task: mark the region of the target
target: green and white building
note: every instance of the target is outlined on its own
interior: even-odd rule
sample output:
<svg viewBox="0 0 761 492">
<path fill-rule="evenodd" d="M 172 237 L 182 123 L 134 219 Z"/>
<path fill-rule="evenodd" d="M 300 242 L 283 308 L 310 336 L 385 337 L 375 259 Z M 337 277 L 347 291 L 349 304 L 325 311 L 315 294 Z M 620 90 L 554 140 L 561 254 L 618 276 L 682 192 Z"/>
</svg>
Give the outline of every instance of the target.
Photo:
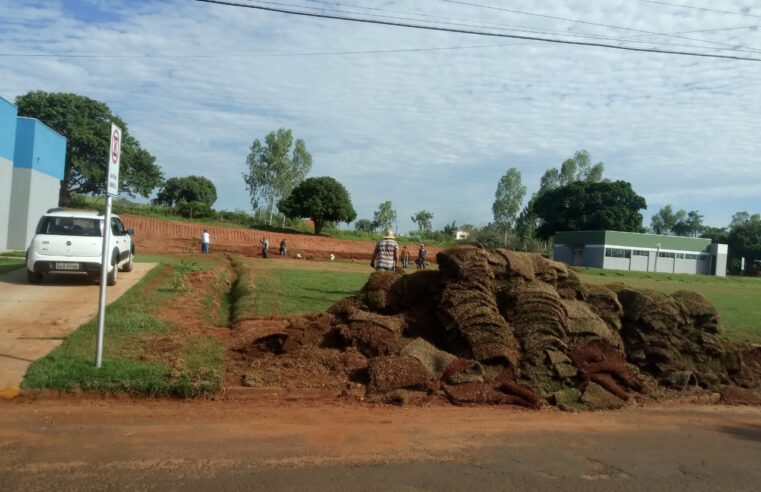
<svg viewBox="0 0 761 492">
<path fill-rule="evenodd" d="M 697 274 L 725 276 L 728 250 L 726 244 L 712 244 L 709 239 L 599 230 L 598 231 L 557 232 L 554 238 L 554 259 L 570 265 L 632 271 Z"/>
</svg>

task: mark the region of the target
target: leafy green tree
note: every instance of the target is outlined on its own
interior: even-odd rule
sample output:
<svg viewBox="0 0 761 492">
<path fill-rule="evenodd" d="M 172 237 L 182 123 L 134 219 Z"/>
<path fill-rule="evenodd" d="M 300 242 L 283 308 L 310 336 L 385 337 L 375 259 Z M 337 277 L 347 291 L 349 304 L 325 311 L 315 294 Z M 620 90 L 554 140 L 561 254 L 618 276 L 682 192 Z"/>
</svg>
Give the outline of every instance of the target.
<svg viewBox="0 0 761 492">
<path fill-rule="evenodd" d="M 660 209 L 657 213 L 652 216 L 651 221 L 651 227 L 654 233 L 659 234 L 670 234 L 677 222 L 677 216 L 670 204 L 668 204 Z"/>
<path fill-rule="evenodd" d="M 420 232 L 431 232 L 432 226 L 433 213 L 429 211 L 425 210 L 421 210 L 411 217 L 411 220 L 416 223 Z"/>
<path fill-rule="evenodd" d="M 583 181 L 592 183 L 601 181 L 604 170 L 604 165 L 602 162 L 592 165 L 589 153 L 585 150 L 579 150 L 573 156 L 562 163 L 558 177 L 558 186 L 564 186 L 577 181 Z"/>
<path fill-rule="evenodd" d="M 746 273 L 753 273 L 756 262 L 761 261 L 761 215 L 757 214 L 750 215 L 746 212 L 740 212 L 733 217 L 728 239 L 729 248 L 733 255 L 746 258 Z"/>
<path fill-rule="evenodd" d="M 560 186 L 560 174 L 557 168 L 550 168 L 543 174 L 540 180 L 540 187 L 538 193 L 540 194 L 546 191 L 554 189 Z"/>
<path fill-rule="evenodd" d="M 537 199 L 534 209 L 542 223 L 536 232 L 539 237 L 547 239 L 559 231 L 608 230 L 635 232 L 642 232 L 642 216 L 639 211 L 646 208 L 646 202 L 644 198 L 636 194 L 629 183 L 624 181 L 604 181 L 596 183 L 578 181 L 547 192 Z"/>
<path fill-rule="evenodd" d="M 270 132 L 263 143 L 257 139 L 253 142 L 246 162 L 248 173 L 244 173 L 243 177 L 250 195 L 252 207 L 257 210 L 264 204 L 269 212 L 269 223 L 271 226 L 274 207 L 278 200 L 288 196 L 297 185 L 302 182 L 311 169 L 312 163 L 312 156 L 307 150 L 304 141 L 300 139 L 294 141 L 291 129 L 280 128 L 279 130 Z"/>
<path fill-rule="evenodd" d="M 129 134 L 127 124 L 112 112 L 106 104 L 77 94 L 35 91 L 16 98 L 19 115 L 38 119 L 68 139 L 64 173 L 59 194 L 60 205 L 69 205 L 74 194 L 104 194 L 105 189 L 108 155 L 110 144 L 110 125 L 115 122 L 122 130 L 122 150 L 120 162 L 120 192 L 133 196 L 137 194 L 146 197 L 163 182 L 163 172 L 155 162 L 155 157 L 141 147 L 139 142 Z"/>
<path fill-rule="evenodd" d="M 184 199 L 180 199 L 176 204 L 176 210 L 181 216 L 191 218 L 197 218 L 212 217 L 214 213 L 213 209 L 206 202 L 198 201 L 187 201 Z"/>
<path fill-rule="evenodd" d="M 393 209 L 391 201 L 387 201 L 380 204 L 377 211 L 374 212 L 374 224 L 383 231 L 392 229 L 397 219 L 397 212 Z"/>
<path fill-rule="evenodd" d="M 705 226 L 703 224 L 703 218 L 705 217 L 696 210 L 692 210 L 687 213 L 687 217 L 685 221 L 689 235 L 693 237 L 698 237 L 705 230 Z"/>
<path fill-rule="evenodd" d="M 740 211 L 732 215 L 731 221 L 729 225 L 730 229 L 738 225 L 741 225 L 747 222 L 751 219 L 751 215 L 746 211 Z"/>
<path fill-rule="evenodd" d="M 704 227 L 702 234 L 699 236 L 702 238 L 706 238 L 711 239 L 713 244 L 728 244 L 728 230 L 725 228 L 708 227 Z"/>
<path fill-rule="evenodd" d="M 458 228 L 456 224 L 456 220 L 451 223 L 444 226 L 442 230 L 442 234 L 446 237 L 451 238 L 453 238 L 458 230 Z"/>
<path fill-rule="evenodd" d="M 306 179 L 297 185 L 287 198 L 281 200 L 278 204 L 279 209 L 287 218 L 309 218 L 315 223 L 315 235 L 320 234 L 324 225 L 330 222 L 352 222 L 356 217 L 356 213 L 352 205 L 349 194 L 345 187 L 332 177 L 317 177 Z"/>
<path fill-rule="evenodd" d="M 367 219 L 360 219 L 355 222 L 355 231 L 366 232 L 371 233 L 375 231 L 377 227 L 374 221 Z"/>
<path fill-rule="evenodd" d="M 539 190 L 531 197 L 516 219 L 515 236 L 525 244 L 534 242 L 537 230 L 540 225 L 540 220 L 534 208 L 534 204 L 545 192 L 550 191 L 577 181 L 592 183 L 601 182 L 604 171 L 604 166 L 602 162 L 592 165 L 589 153 L 585 150 L 578 150 L 573 156 L 562 163 L 560 169 L 550 168 L 541 177 Z"/>
<path fill-rule="evenodd" d="M 490 223 L 478 229 L 473 233 L 469 239 L 484 246 L 485 247 L 491 249 L 502 247 L 503 237 L 501 228 L 498 224 Z"/>
<path fill-rule="evenodd" d="M 162 186 L 153 202 L 158 205 L 175 206 L 179 201 L 192 202 L 200 202 L 206 204 L 207 207 L 211 207 L 217 199 L 216 187 L 208 178 L 200 176 L 188 176 L 186 177 L 177 177 L 169 178 Z"/>
<path fill-rule="evenodd" d="M 510 168 L 500 180 L 498 184 L 492 208 L 495 223 L 501 228 L 504 237 L 503 246 L 507 246 L 507 237 L 509 232 L 513 229 L 521 204 L 526 193 L 526 188 L 521 181 L 521 173 L 515 168 Z"/>
</svg>

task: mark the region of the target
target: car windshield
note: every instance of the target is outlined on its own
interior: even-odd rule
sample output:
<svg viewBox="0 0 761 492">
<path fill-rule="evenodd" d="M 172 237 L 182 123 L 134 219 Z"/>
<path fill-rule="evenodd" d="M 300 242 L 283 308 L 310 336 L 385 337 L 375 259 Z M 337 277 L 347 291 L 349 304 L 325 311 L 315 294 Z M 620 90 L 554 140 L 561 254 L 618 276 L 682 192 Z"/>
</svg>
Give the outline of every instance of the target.
<svg viewBox="0 0 761 492">
<path fill-rule="evenodd" d="M 42 218 L 37 229 L 37 234 L 48 235 L 77 236 L 81 236 L 100 237 L 102 221 L 98 219 L 75 217 L 67 217 L 47 216 Z"/>
</svg>

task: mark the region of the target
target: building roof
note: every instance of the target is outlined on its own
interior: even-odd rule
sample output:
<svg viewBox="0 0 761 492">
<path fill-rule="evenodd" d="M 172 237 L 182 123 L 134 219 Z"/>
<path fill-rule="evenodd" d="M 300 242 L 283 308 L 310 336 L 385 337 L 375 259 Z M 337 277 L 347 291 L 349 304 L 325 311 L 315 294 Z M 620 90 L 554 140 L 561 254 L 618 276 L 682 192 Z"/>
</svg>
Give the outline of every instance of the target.
<svg viewBox="0 0 761 492">
<path fill-rule="evenodd" d="M 708 250 L 712 240 L 705 238 L 696 238 L 639 233 L 599 230 L 597 231 L 566 231 L 556 233 L 554 240 L 556 245 L 571 245 L 576 246 L 593 245 L 603 245 L 679 251 L 702 252 Z"/>
</svg>

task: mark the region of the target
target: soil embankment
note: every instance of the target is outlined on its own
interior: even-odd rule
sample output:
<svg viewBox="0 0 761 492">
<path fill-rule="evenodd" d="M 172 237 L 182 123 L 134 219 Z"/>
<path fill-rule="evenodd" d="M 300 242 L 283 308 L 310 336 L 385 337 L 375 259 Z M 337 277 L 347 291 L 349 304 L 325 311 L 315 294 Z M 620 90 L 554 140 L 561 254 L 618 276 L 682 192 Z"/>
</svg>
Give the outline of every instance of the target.
<svg viewBox="0 0 761 492">
<path fill-rule="evenodd" d="M 301 234 L 277 233 L 253 229 L 214 226 L 125 214 L 121 216 L 127 227 L 135 230 L 136 246 L 139 252 L 158 253 L 184 253 L 197 251 L 201 231 L 207 228 L 211 236 L 212 251 L 233 253 L 248 256 L 255 256 L 259 254 L 259 243 L 263 236 L 269 240 L 272 257 L 277 257 L 277 247 L 281 239 L 286 239 L 290 258 L 299 253 L 308 258 L 327 259 L 331 254 L 340 259 L 370 259 L 375 245 L 373 241 L 351 240 Z M 429 260 L 433 261 L 440 248 L 427 247 Z M 414 259 L 417 251 L 411 251 Z"/>
</svg>

